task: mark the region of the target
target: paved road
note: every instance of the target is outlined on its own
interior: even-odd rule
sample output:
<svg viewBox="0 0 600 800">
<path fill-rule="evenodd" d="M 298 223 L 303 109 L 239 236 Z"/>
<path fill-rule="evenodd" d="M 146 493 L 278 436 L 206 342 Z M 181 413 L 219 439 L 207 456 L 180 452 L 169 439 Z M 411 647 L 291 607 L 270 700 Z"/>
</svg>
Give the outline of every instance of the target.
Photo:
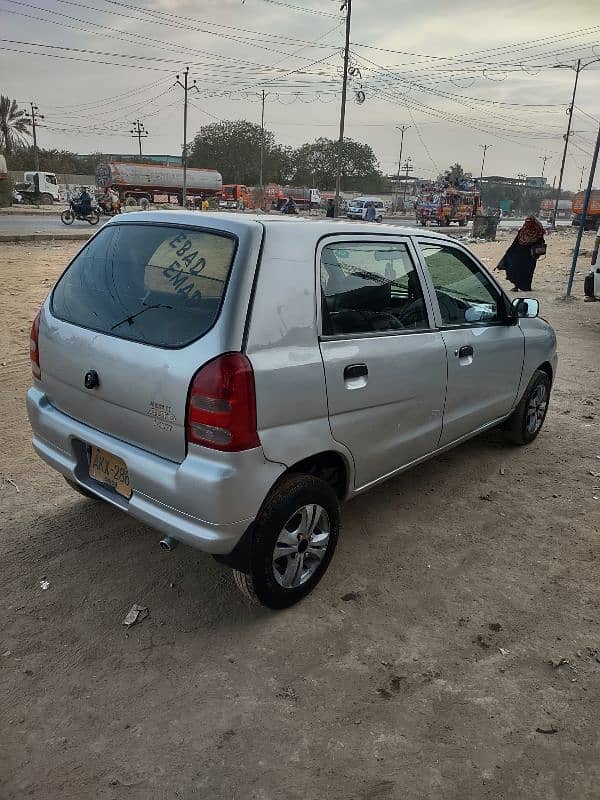
<svg viewBox="0 0 600 800">
<path fill-rule="evenodd" d="M 70 226 L 65 226 L 60 220 L 58 210 L 56 215 L 50 214 L 39 215 L 23 214 L 0 215 L 0 233 L 24 234 L 37 233 L 50 233 L 74 231 L 87 231 L 91 232 L 96 228 L 84 222 L 76 221 Z M 412 218 L 389 218 L 384 221 L 394 226 L 416 227 L 416 221 Z M 502 220 L 499 227 L 504 230 L 517 229 L 523 224 L 523 219 Z M 432 228 L 436 231 L 465 234 L 472 228 L 471 223 L 466 229 L 455 226 L 448 228 Z M 559 220 L 559 226 L 570 225 L 570 221 Z"/>
</svg>

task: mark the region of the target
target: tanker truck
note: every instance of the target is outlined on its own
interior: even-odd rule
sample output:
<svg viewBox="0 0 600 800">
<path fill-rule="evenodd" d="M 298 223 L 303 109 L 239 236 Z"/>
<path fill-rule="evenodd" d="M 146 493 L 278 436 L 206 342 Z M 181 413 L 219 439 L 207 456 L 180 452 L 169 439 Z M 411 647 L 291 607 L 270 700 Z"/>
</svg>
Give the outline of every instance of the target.
<svg viewBox="0 0 600 800">
<path fill-rule="evenodd" d="M 113 189 L 118 193 L 122 203 L 129 205 L 144 205 L 155 200 L 155 195 L 167 195 L 169 203 L 172 195 L 176 197 L 178 203 L 182 206 L 183 168 L 178 166 L 165 166 L 148 163 L 112 163 L 100 163 L 96 169 L 96 184 L 102 190 Z M 222 175 L 215 170 L 187 168 L 187 198 L 195 199 L 204 196 L 213 196 L 222 190 Z"/>
</svg>

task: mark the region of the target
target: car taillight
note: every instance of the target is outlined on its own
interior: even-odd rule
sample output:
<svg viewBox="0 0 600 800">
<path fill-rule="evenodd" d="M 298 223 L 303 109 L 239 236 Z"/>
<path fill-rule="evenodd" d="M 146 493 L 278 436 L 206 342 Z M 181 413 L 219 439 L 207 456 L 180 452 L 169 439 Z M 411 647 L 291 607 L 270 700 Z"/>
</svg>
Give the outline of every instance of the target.
<svg viewBox="0 0 600 800">
<path fill-rule="evenodd" d="M 240 451 L 260 446 L 257 430 L 255 391 L 253 369 L 247 357 L 240 353 L 227 353 L 208 363 L 197 372 L 190 385 L 187 408 L 187 441 L 221 451 Z"/>
<path fill-rule="evenodd" d="M 39 381 L 41 378 L 41 368 L 39 354 L 39 327 L 41 311 L 39 311 L 33 321 L 30 334 L 30 357 L 33 377 Z"/>
</svg>

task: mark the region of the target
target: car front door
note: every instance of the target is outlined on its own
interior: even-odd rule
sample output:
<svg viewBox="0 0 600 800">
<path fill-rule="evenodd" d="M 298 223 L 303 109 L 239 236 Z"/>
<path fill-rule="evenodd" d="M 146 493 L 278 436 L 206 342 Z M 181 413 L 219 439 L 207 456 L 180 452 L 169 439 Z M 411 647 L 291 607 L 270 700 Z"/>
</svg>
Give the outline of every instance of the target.
<svg viewBox="0 0 600 800">
<path fill-rule="evenodd" d="M 355 463 L 355 488 L 362 488 L 436 449 L 440 438 L 446 383 L 446 352 L 441 333 L 433 326 L 432 307 L 427 293 L 423 291 L 422 275 L 414 247 L 409 239 L 401 237 L 356 237 L 330 237 L 318 247 L 317 258 L 321 298 L 320 345 L 324 364 L 330 424 L 333 437 L 349 449 Z"/>
<path fill-rule="evenodd" d="M 471 255 L 457 245 L 423 238 L 419 240 L 420 251 L 437 301 L 436 317 L 446 346 L 448 363 L 448 378 L 441 444 L 448 444 L 507 415 L 514 405 L 522 373 L 525 343 L 521 327 L 514 323 L 505 297 L 487 274 Z"/>
</svg>

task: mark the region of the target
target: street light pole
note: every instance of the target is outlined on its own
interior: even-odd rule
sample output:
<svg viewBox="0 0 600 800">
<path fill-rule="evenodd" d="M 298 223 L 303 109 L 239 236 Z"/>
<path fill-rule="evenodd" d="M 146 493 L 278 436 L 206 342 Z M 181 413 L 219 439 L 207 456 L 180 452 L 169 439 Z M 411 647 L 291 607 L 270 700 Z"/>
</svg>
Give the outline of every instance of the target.
<svg viewBox="0 0 600 800">
<path fill-rule="evenodd" d="M 576 243 L 573 253 L 573 258 L 566 291 L 566 296 L 569 297 L 571 293 L 582 238 L 585 227 L 588 209 L 600 148 L 600 125 L 599 127 L 597 137 L 584 200 Z"/>
<path fill-rule="evenodd" d="M 199 92 L 195 78 L 192 84 L 188 83 L 189 71 L 189 67 L 186 67 L 183 76 L 183 84 L 177 74 L 175 84 L 180 86 L 184 91 L 184 107 L 183 130 L 183 142 L 182 161 L 183 171 L 182 194 L 182 205 L 185 209 L 187 201 L 187 125 L 188 103 L 188 93 L 193 89 Z"/>
<path fill-rule="evenodd" d="M 547 161 L 549 157 L 548 155 L 546 155 L 538 157 L 543 160 L 543 164 L 541 177 L 543 178 L 544 176 L 545 170 L 545 166 Z"/>
<path fill-rule="evenodd" d="M 401 126 L 396 126 L 397 130 L 401 131 L 401 139 L 399 157 L 398 161 L 397 182 L 396 205 L 398 204 L 399 186 L 401 167 L 403 147 L 404 132 L 413 126 L 407 125 L 403 125 Z"/>
<path fill-rule="evenodd" d="M 339 134 L 337 160 L 335 203 L 335 215 L 339 216 L 340 204 L 341 178 L 344 136 L 346 105 L 348 74 L 348 69 L 350 42 L 351 18 L 352 0 L 344 0 L 340 10 L 346 9 L 346 24 L 343 75 Z"/>
</svg>

